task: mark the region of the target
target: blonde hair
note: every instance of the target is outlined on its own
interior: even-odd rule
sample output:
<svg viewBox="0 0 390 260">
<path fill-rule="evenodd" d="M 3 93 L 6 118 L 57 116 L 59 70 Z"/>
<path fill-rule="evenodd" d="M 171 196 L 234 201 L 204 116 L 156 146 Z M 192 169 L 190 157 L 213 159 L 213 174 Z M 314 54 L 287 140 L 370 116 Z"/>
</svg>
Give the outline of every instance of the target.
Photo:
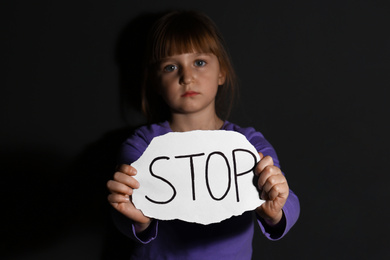
<svg viewBox="0 0 390 260">
<path fill-rule="evenodd" d="M 163 16 L 155 23 L 149 36 L 146 58 L 144 80 L 142 88 L 142 110 L 150 123 L 155 123 L 170 119 L 169 118 L 170 113 L 169 108 L 158 94 L 156 90 L 158 83 L 156 70 L 160 61 L 167 57 L 177 54 L 197 52 L 208 53 L 214 54 L 219 60 L 221 70 L 225 73 L 226 77 L 224 85 L 219 87 L 216 99 L 216 113 L 220 118 L 225 119 L 229 116 L 237 87 L 236 84 L 236 76 L 221 34 L 213 21 L 204 14 L 192 11 L 174 11 Z"/>
</svg>

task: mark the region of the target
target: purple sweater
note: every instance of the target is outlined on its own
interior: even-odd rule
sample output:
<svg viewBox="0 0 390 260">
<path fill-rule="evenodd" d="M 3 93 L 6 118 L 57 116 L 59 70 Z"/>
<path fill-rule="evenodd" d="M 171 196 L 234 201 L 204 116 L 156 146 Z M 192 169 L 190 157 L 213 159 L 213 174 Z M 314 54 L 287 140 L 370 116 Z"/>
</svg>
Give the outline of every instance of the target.
<svg viewBox="0 0 390 260">
<path fill-rule="evenodd" d="M 118 213 L 114 213 L 114 221 L 118 229 L 124 234 L 134 240 L 137 245 L 131 259 L 222 259 L 226 260 L 233 259 L 251 259 L 252 251 L 252 242 L 254 229 L 253 212 L 246 212 L 240 216 L 230 218 L 219 223 L 204 225 L 175 220 L 169 221 L 154 220 L 147 230 L 138 235 L 135 232 L 131 220 Z M 138 159 L 143 153 L 154 137 L 162 135 L 172 131 L 168 122 L 141 127 L 136 130 L 133 136 L 126 140 L 122 147 L 119 163 L 130 164 Z M 286 234 L 298 219 L 300 209 L 298 197 L 291 191 L 283 209 L 284 217 L 278 228 L 269 228 L 260 217 L 256 215 L 257 222 L 265 236 L 271 240 L 278 240 Z M 280 167 L 276 152 L 261 133 L 257 132 L 252 128 L 242 128 L 227 121 L 223 125 L 222 130 L 235 131 L 243 134 L 256 149 L 264 154 L 272 157 L 276 166 Z"/>
</svg>

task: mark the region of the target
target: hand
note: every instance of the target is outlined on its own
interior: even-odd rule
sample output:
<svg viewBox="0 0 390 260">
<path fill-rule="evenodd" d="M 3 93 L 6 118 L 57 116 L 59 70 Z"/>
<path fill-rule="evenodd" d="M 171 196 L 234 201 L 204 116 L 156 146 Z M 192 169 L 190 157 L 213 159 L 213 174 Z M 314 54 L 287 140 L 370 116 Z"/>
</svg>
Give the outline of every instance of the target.
<svg viewBox="0 0 390 260">
<path fill-rule="evenodd" d="M 107 187 L 110 192 L 108 199 L 109 203 L 117 210 L 124 215 L 134 221 L 134 225 L 137 233 L 141 232 L 147 228 L 151 222 L 151 219 L 143 215 L 143 214 L 140 210 L 136 209 L 130 198 L 133 193 L 133 190 L 139 188 L 139 183 L 134 177 L 137 173 L 136 169 L 129 165 L 122 164 L 116 172 L 115 172 L 113 180 L 109 180 L 107 183 Z"/>
<path fill-rule="evenodd" d="M 258 187 L 260 194 L 260 198 L 266 201 L 261 206 L 256 209 L 257 214 L 264 219 L 268 225 L 273 226 L 279 223 L 283 216 L 283 212 L 282 209 L 286 201 L 289 194 L 289 187 L 286 179 L 279 168 L 274 165 L 272 157 L 268 156 L 265 156 L 261 153 L 259 153 L 261 159 L 257 165 L 255 169 L 255 174 L 259 176 L 258 181 Z"/>
</svg>

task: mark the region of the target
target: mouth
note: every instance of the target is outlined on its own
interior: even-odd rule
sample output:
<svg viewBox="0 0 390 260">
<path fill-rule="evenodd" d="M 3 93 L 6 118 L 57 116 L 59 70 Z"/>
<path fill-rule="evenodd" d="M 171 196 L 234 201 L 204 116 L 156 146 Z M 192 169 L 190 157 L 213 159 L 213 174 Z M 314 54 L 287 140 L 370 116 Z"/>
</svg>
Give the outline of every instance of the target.
<svg viewBox="0 0 390 260">
<path fill-rule="evenodd" d="M 182 97 L 192 97 L 200 94 L 200 93 L 193 91 L 187 91 L 180 96 Z"/>
</svg>

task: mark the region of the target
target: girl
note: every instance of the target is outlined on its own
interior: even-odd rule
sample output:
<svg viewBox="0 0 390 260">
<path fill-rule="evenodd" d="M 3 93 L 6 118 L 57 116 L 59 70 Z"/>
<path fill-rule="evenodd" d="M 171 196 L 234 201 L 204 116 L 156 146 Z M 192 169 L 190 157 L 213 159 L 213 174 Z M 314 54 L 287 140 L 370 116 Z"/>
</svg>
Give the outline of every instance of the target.
<svg viewBox="0 0 390 260">
<path fill-rule="evenodd" d="M 255 210 L 256 221 L 267 238 L 274 240 L 282 238 L 296 222 L 300 211 L 298 197 L 289 189 L 286 179 L 280 169 L 278 159 L 272 146 L 264 139 L 263 135 L 252 128 L 242 128 L 225 120 L 229 113 L 235 88 L 235 74 L 233 70 L 221 36 L 213 22 L 203 14 L 192 12 L 171 12 L 159 19 L 151 32 L 147 54 L 142 94 L 143 110 L 151 124 L 140 128 L 123 145 L 120 160 L 121 165 L 107 184 L 110 193 L 107 199 L 115 209 L 114 221 L 119 230 L 138 244 L 132 255 L 133 259 L 250 259 L 252 254 L 252 241 L 254 229 L 254 223 L 251 211 L 212 225 L 202 225 L 175 220 L 171 221 L 161 221 L 144 216 L 141 211 L 135 208 L 131 201 L 132 192 L 141 185 L 132 177 L 137 174 L 137 170 L 129 165 L 140 157 L 154 137 L 173 131 L 178 132 L 197 130 L 219 130 L 236 131 L 244 134 L 260 154 L 261 159 L 255 168 L 255 173 L 258 177 L 257 185 L 261 198 L 267 201 Z"/>
</svg>

